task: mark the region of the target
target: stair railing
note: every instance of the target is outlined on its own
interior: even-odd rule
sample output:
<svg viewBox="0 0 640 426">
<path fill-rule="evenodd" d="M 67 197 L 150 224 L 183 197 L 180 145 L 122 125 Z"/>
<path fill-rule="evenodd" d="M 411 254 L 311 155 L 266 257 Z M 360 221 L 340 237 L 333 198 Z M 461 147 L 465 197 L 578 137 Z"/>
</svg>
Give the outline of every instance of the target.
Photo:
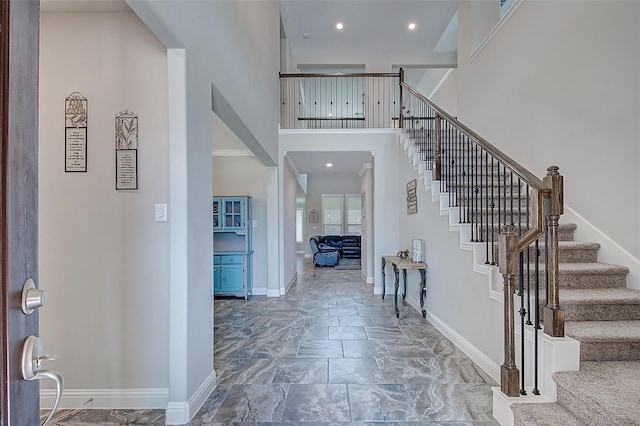
<svg viewBox="0 0 640 426">
<path fill-rule="evenodd" d="M 281 115 L 280 124 L 282 129 L 304 129 L 399 128 L 400 87 L 399 82 L 400 73 L 333 73 L 321 74 L 317 73 L 287 74 L 280 73 L 280 101 Z"/>
<path fill-rule="evenodd" d="M 525 395 L 527 382 L 524 372 L 533 370 L 533 394 L 538 394 L 538 331 L 544 323 L 544 333 L 554 337 L 564 337 L 564 312 L 559 303 L 558 240 L 559 216 L 563 214 L 563 179 L 556 166 L 549 167 L 544 178 L 540 179 L 404 82 L 401 70 L 401 110 L 399 115 L 403 131 L 408 133 L 417 154 L 431 173 L 433 181 L 439 182 L 441 193 L 447 194 L 449 207 L 454 207 L 460 223 L 469 225 L 471 242 L 484 243 L 486 264 L 497 265 L 503 277 L 504 319 L 504 362 L 501 367 L 501 390 L 508 396 Z M 520 370 L 516 362 L 516 306 L 515 295 L 519 296 L 520 336 Z M 528 349 L 525 342 L 525 330 L 531 330 L 533 343 Z M 540 319 L 541 292 L 544 292 L 544 321 Z M 544 271 L 540 271 L 540 256 L 543 252 Z M 528 364 L 527 353 L 532 353 L 532 365 Z M 539 246 L 542 239 L 544 252 Z"/>
</svg>

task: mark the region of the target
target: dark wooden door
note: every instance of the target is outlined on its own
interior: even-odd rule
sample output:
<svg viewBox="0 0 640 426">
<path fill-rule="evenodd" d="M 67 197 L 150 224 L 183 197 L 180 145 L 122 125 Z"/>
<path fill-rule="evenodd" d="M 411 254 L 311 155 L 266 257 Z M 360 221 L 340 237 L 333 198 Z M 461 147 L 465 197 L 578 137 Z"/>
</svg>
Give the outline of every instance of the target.
<svg viewBox="0 0 640 426">
<path fill-rule="evenodd" d="M 2 385 L 0 389 L 0 422 L 1 426 L 16 425 L 39 425 L 39 384 L 37 380 L 27 382 L 22 379 L 21 366 L 21 354 L 24 341 L 28 335 L 38 336 L 38 310 L 30 315 L 23 314 L 21 307 L 21 296 L 24 283 L 30 277 L 38 284 L 37 233 L 37 205 L 38 81 L 39 1 L 1 0 L 0 5 L 0 235 L 0 247 L 1 313 L 0 317 L 2 353 L 0 359 Z"/>
</svg>

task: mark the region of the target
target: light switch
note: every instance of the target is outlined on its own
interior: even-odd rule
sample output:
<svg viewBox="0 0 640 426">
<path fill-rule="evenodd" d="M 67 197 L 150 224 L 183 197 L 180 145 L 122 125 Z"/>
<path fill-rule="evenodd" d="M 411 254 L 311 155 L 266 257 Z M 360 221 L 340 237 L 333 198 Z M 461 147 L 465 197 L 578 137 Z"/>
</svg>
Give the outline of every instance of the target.
<svg viewBox="0 0 640 426">
<path fill-rule="evenodd" d="M 252 226 L 253 228 L 257 228 L 257 220 L 253 219 L 255 220 L 252 220 Z"/>
<path fill-rule="evenodd" d="M 167 204 L 155 204 L 155 221 L 158 222 L 165 222 L 168 220 L 167 217 Z"/>
</svg>

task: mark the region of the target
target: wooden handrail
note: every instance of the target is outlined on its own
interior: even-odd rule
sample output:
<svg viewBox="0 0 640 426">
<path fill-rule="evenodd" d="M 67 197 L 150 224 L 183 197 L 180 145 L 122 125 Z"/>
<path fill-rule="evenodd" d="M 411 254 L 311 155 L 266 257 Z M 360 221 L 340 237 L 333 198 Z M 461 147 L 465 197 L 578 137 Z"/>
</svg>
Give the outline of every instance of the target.
<svg viewBox="0 0 640 426">
<path fill-rule="evenodd" d="M 406 83 L 402 83 L 402 86 L 413 95 L 426 103 L 437 112 L 437 114 L 444 118 L 479 146 L 488 152 L 499 161 L 506 165 L 517 175 L 521 178 L 533 188 L 540 190 L 544 189 L 544 185 L 543 181 L 523 167 L 510 157 L 466 126 L 455 118 L 439 107 Z"/>
</svg>

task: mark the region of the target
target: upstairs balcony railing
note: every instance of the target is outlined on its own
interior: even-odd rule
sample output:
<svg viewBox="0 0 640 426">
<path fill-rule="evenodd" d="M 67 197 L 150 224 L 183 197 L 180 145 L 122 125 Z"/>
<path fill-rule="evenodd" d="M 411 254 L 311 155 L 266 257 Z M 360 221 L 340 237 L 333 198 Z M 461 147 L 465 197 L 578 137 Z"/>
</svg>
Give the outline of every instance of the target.
<svg viewBox="0 0 640 426">
<path fill-rule="evenodd" d="M 389 128 L 398 127 L 398 118 L 400 102 L 400 73 L 377 74 L 367 73 L 339 73 L 335 74 L 280 74 L 281 88 L 281 129 L 308 129 Z"/>
<path fill-rule="evenodd" d="M 398 74 L 281 74 L 281 128 L 289 129 L 362 128 L 401 127 L 411 141 L 414 151 L 432 174 L 432 180 L 440 183 L 440 192 L 447 195 L 449 206 L 457 210 L 460 223 L 469 226 L 471 242 L 483 244 L 486 265 L 496 265 L 503 276 L 504 320 L 504 362 L 501 367 L 501 390 L 508 396 L 525 395 L 528 387 L 533 394 L 539 394 L 539 330 L 552 337 L 564 337 L 564 311 L 560 308 L 558 261 L 559 217 L 563 214 L 563 179 L 556 166 L 550 166 L 544 178 L 540 179 L 404 82 L 402 69 Z M 516 363 L 516 322 L 519 322 L 519 361 Z M 532 345 L 526 346 L 524 334 L 532 334 Z M 516 313 L 516 295 L 520 306 Z"/>
</svg>

